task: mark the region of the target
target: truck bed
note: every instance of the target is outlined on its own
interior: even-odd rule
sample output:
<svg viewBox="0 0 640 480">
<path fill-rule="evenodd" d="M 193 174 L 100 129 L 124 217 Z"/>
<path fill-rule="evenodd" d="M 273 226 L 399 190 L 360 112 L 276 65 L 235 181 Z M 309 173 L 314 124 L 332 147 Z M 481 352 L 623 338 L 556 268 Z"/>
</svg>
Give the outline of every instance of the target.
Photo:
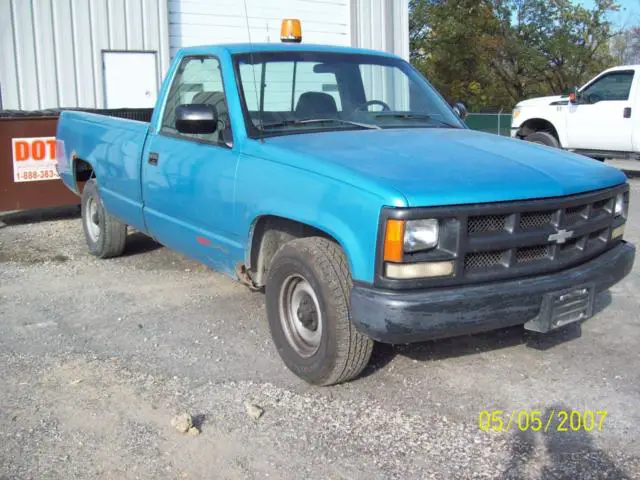
<svg viewBox="0 0 640 480">
<path fill-rule="evenodd" d="M 93 112 L 68 110 L 60 113 L 56 138 L 58 142 L 57 155 L 59 173 L 63 181 L 72 191 L 79 193 L 77 171 L 78 161 L 90 162 L 94 169 L 95 176 L 101 178 L 100 187 L 101 197 L 108 211 L 125 222 L 144 231 L 144 223 L 142 215 L 141 172 L 140 163 L 149 126 L 148 122 L 152 114 L 152 109 L 136 110 L 121 109 L 103 111 L 99 114 Z M 135 117 L 135 119 L 121 117 Z"/>
</svg>

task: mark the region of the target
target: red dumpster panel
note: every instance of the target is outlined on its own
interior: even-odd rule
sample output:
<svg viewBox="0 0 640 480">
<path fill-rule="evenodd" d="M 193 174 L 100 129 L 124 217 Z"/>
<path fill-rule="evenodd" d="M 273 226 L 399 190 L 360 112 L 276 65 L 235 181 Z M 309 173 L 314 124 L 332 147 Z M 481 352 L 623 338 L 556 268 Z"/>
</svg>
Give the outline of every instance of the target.
<svg viewBox="0 0 640 480">
<path fill-rule="evenodd" d="M 7 211 L 61 206 L 79 204 L 79 198 L 65 187 L 59 178 L 55 169 L 55 137 L 57 120 L 57 116 L 43 117 L 16 116 L 0 118 L 0 212 Z"/>
</svg>

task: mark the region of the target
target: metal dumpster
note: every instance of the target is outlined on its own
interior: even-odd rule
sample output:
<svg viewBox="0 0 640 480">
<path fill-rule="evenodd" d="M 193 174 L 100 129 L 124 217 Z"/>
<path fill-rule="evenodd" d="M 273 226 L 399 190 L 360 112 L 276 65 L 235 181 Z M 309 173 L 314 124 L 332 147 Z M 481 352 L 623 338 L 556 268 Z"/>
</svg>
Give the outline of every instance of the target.
<svg viewBox="0 0 640 480">
<path fill-rule="evenodd" d="M 68 190 L 59 179 L 55 170 L 55 137 L 58 112 L 6 112 L 0 112 L 0 212 L 78 204 L 80 199 Z"/>
</svg>

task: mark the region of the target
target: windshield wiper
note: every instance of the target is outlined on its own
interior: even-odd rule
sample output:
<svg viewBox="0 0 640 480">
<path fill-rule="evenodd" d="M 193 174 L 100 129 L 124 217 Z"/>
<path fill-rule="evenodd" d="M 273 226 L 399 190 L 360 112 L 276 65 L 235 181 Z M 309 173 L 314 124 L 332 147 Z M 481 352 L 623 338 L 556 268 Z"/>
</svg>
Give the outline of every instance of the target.
<svg viewBox="0 0 640 480">
<path fill-rule="evenodd" d="M 329 122 L 351 125 L 366 129 L 378 129 L 382 128 L 376 125 L 352 121 L 333 118 L 321 118 L 319 119 L 295 120 L 285 120 L 277 122 L 267 123 L 260 126 L 263 128 L 273 128 L 290 126 L 320 123 L 331 123 Z"/>
<path fill-rule="evenodd" d="M 376 118 L 392 118 L 396 119 L 419 120 L 431 120 L 437 122 L 443 126 L 449 128 L 460 128 L 460 127 L 449 123 L 439 119 L 435 118 L 428 114 L 410 113 L 383 112 L 382 112 L 376 114 Z"/>
</svg>

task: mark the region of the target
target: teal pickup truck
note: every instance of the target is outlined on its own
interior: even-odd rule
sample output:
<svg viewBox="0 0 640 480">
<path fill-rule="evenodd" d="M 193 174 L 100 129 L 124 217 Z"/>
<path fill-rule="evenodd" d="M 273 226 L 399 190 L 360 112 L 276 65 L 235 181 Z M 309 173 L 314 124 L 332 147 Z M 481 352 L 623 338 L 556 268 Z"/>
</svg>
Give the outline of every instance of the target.
<svg viewBox="0 0 640 480">
<path fill-rule="evenodd" d="M 272 44 L 240 44 L 186 48 L 177 52 L 148 123 L 74 111 L 62 112 L 57 131 L 59 173 L 67 186 L 82 197 L 83 230 L 91 253 L 102 258 L 117 256 L 125 250 L 128 225 L 163 244 L 266 293 L 267 314 L 272 338 L 285 364 L 298 376 L 314 384 L 329 385 L 356 377 L 368 363 L 374 342 L 409 343 L 524 324 L 527 329 L 543 333 L 592 315 L 595 294 L 622 279 L 632 268 L 636 249 L 623 240 L 630 192 L 624 175 L 616 169 L 578 155 L 467 129 L 461 117 L 408 62 L 387 53 L 333 46 Z"/>
</svg>

